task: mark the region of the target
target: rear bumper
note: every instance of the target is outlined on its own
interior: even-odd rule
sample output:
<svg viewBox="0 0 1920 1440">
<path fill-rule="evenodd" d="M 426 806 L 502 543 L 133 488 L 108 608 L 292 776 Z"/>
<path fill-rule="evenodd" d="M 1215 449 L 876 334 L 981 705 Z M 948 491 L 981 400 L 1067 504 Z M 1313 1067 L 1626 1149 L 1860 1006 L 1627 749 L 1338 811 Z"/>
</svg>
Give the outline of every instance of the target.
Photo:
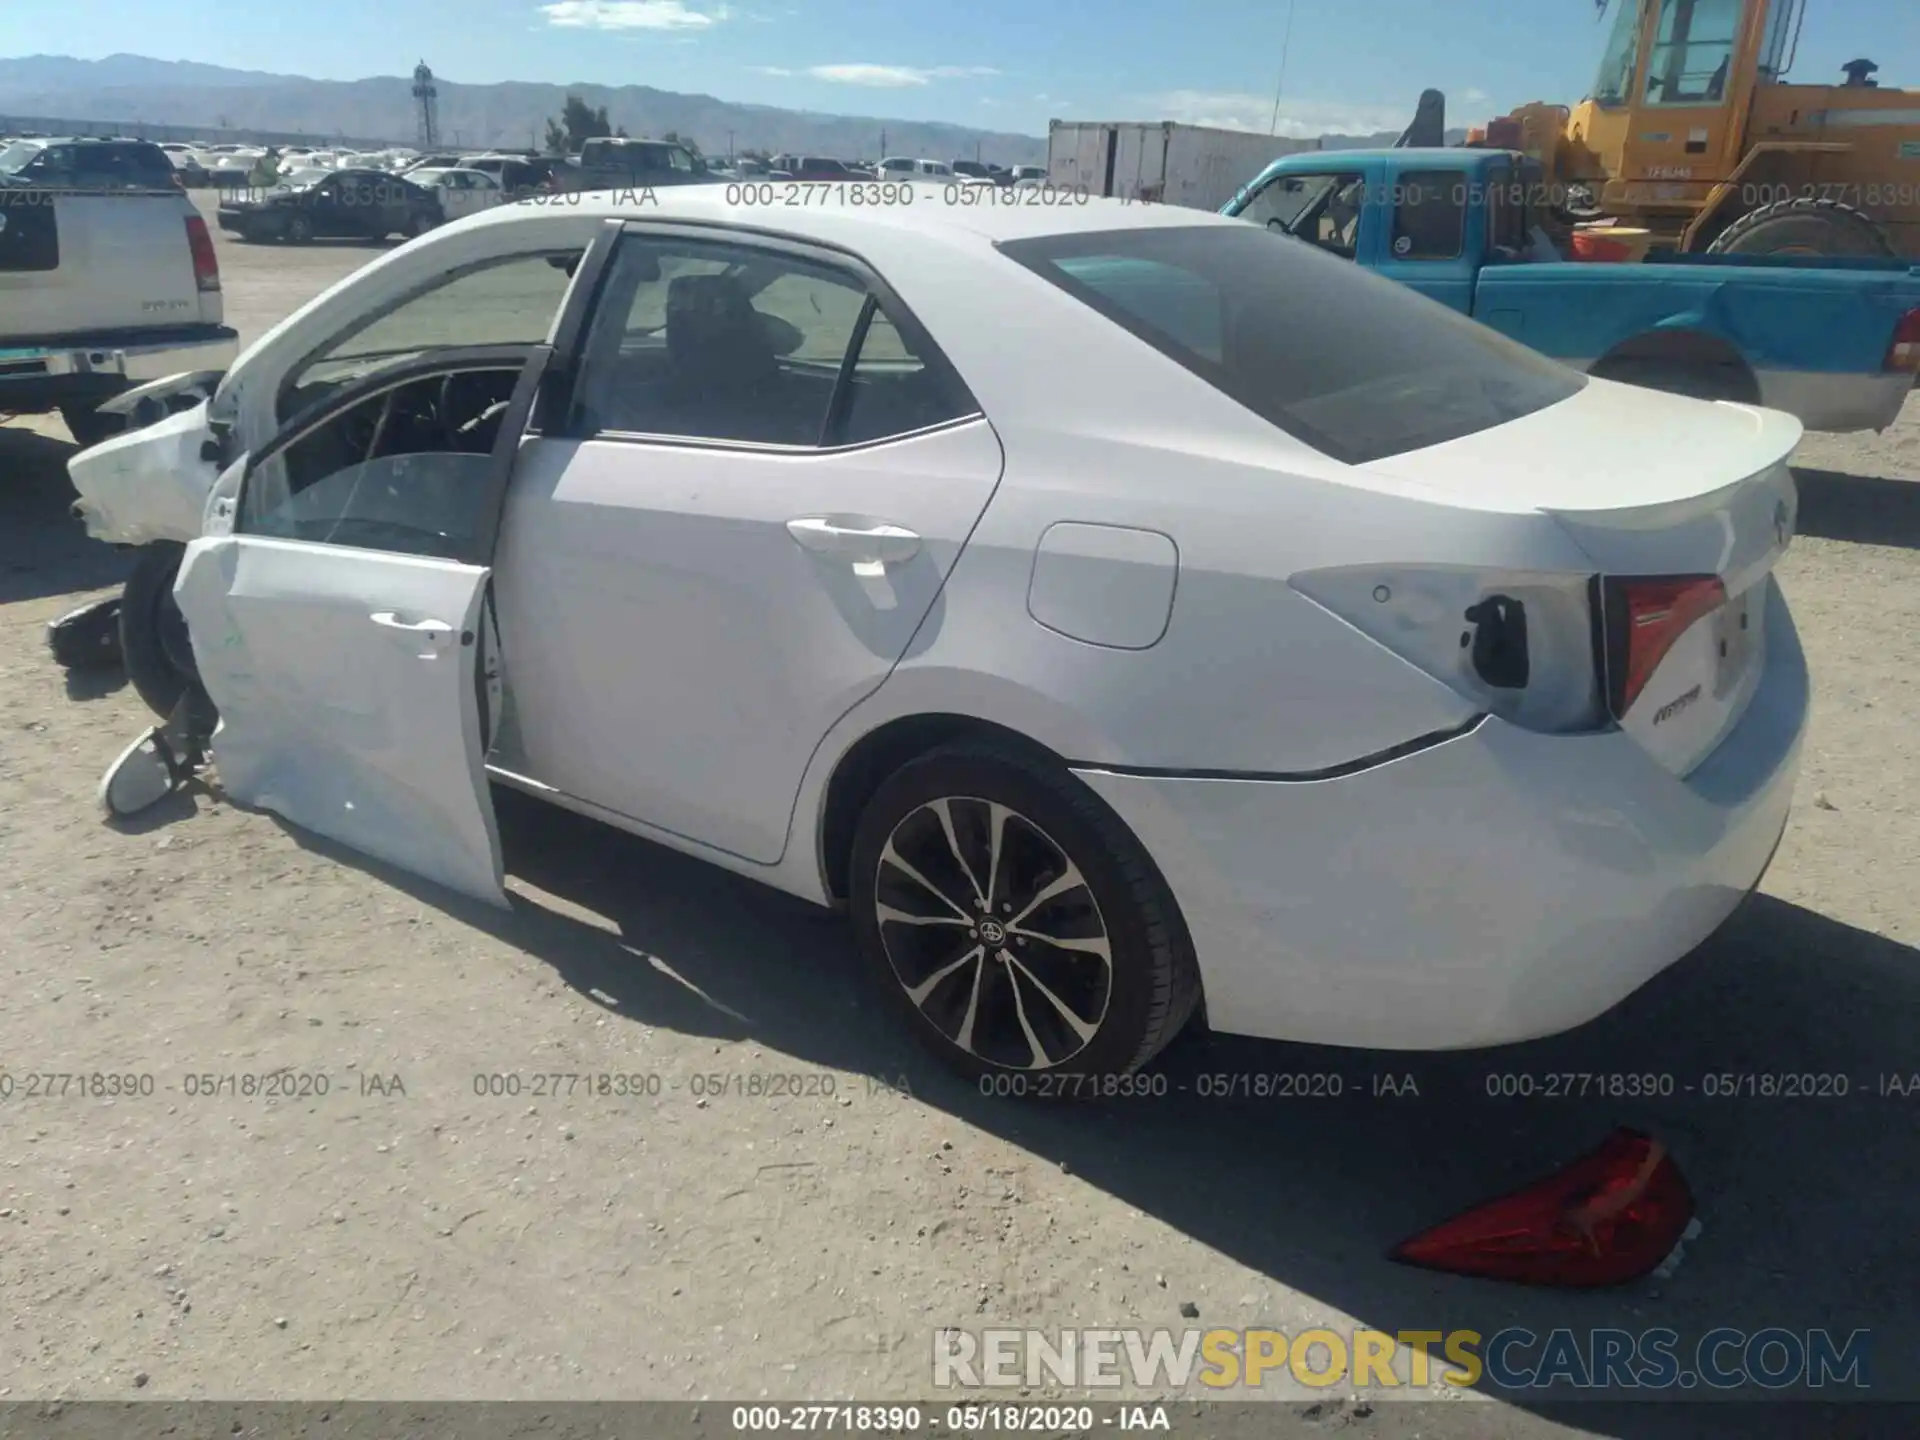
<svg viewBox="0 0 1920 1440">
<path fill-rule="evenodd" d="M 1545 736 L 1490 718 L 1463 736 L 1339 779 L 1297 782 L 1137 777 L 1090 769 L 1075 772 L 1110 804 L 1146 846 L 1174 891 L 1196 947 L 1211 1025 L 1222 1032 L 1374 1049 L 1447 1049 L 1495 1045 L 1563 1031 L 1604 1012 L 1710 936 L 1762 878 L 1786 822 L 1809 705 L 1808 671 L 1780 589 L 1768 581 L 1767 671 L 1744 716 L 1711 756 L 1683 780 L 1662 768 L 1624 732 Z"/>
<path fill-rule="evenodd" d="M 159 329 L 85 333 L 16 347 L 0 344 L 0 410 L 45 411 L 67 404 L 98 404 L 135 385 L 187 371 L 225 369 L 238 355 L 238 332 L 221 324 Z"/>
<path fill-rule="evenodd" d="M 1882 431 L 1896 420 L 1915 384 L 1913 375 L 1904 372 L 1857 374 L 1763 370 L 1756 373 L 1762 404 L 1797 416 L 1808 430 L 1846 433 L 1865 430 Z"/>
</svg>

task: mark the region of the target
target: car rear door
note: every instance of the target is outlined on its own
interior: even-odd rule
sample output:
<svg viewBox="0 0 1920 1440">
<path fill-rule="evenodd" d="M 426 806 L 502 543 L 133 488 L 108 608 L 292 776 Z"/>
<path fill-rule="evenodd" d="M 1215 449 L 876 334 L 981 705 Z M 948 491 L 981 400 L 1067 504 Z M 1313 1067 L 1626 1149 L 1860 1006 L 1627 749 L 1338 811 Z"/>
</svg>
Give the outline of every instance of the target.
<svg viewBox="0 0 1920 1440">
<path fill-rule="evenodd" d="M 618 814 L 764 864 L 781 858 L 805 765 L 832 724 L 881 684 L 934 611 L 945 579 L 1000 479 L 1001 445 L 958 377 L 885 284 L 842 253 L 644 223 L 628 227 L 603 283 L 568 412 L 526 450 L 511 499 L 500 560 L 501 632 L 515 665 L 514 706 L 524 751 L 501 767 Z"/>
<path fill-rule="evenodd" d="M 499 700 L 483 682 L 498 679 L 500 655 L 490 639 L 489 584 L 502 504 L 528 414 L 550 352 L 546 346 L 503 346 L 445 352 L 387 369 L 304 410 L 261 450 L 238 461 L 209 497 L 205 534 L 189 545 L 175 587 L 201 679 L 222 718 L 211 745 L 223 787 L 235 801 L 269 810 L 330 840 L 490 903 L 504 905 L 498 839 L 483 762 Z M 480 428 L 459 429 L 472 411 Z"/>
</svg>

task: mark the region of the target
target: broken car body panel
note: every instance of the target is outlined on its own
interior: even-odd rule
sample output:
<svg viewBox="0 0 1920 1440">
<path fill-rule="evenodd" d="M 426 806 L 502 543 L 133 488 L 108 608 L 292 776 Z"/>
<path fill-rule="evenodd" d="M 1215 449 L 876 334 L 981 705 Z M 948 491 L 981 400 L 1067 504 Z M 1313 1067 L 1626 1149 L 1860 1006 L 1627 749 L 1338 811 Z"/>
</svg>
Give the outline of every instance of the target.
<svg viewBox="0 0 1920 1440">
<path fill-rule="evenodd" d="M 214 741 L 223 787 L 234 801 L 272 811 L 326 838 L 489 903 L 504 905 L 499 840 L 485 778 L 476 677 L 477 642 L 488 569 L 441 559 L 253 536 L 213 536 L 190 544 L 174 592 L 187 620 L 202 681 L 222 716 Z"/>
<path fill-rule="evenodd" d="M 201 518 L 207 496 L 220 471 L 216 464 L 201 457 L 201 448 L 210 437 L 205 421 L 206 404 L 166 416 L 148 427 L 115 436 L 75 455 L 68 462 L 69 475 L 80 497 L 74 506 L 90 537 L 112 544 L 138 546 L 165 540 L 187 542 L 201 534 Z"/>
<path fill-rule="evenodd" d="M 206 501 L 205 535 L 188 546 L 173 592 L 191 637 L 199 681 L 221 717 L 211 742 L 224 787 L 236 802 L 269 810 L 328 839 L 488 903 L 505 906 L 499 841 L 484 769 L 488 728 L 478 683 L 482 664 L 498 665 L 482 640 L 500 507 L 549 352 L 542 346 L 457 351 L 402 366 L 338 394 L 229 468 Z M 505 399 L 472 401 L 500 423 L 492 435 L 450 423 L 453 386 L 478 374 Z M 438 394 L 426 432 L 410 407 Z M 381 437 L 392 435 L 400 451 L 383 451 Z"/>
</svg>

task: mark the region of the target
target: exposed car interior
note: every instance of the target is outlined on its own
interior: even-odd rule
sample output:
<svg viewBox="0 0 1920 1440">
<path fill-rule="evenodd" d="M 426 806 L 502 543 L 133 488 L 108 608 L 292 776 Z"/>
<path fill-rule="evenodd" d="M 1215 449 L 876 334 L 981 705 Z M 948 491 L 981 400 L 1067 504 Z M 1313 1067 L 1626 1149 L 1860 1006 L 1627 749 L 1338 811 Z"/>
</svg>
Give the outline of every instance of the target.
<svg viewBox="0 0 1920 1440">
<path fill-rule="evenodd" d="M 478 491 L 488 482 L 494 448 L 520 369 L 497 366 L 440 373 L 404 382 L 352 404 L 265 461 L 247 477 L 239 528 L 248 533 L 456 558 L 464 554 L 479 519 Z"/>
</svg>

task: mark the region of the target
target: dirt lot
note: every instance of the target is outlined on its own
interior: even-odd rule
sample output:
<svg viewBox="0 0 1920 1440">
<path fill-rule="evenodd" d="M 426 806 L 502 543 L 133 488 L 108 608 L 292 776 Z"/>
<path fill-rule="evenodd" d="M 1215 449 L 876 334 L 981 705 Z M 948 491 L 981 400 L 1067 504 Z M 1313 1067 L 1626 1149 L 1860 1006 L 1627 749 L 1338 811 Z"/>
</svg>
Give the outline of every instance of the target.
<svg viewBox="0 0 1920 1440">
<path fill-rule="evenodd" d="M 1186 1325 L 1346 1324 L 1398 1329 L 1626 1326 L 1875 1329 L 1876 1389 L 1912 1388 L 1920 1099 L 1879 1096 L 1880 1076 L 1920 1073 L 1920 895 L 1909 858 L 1919 853 L 1920 402 L 1884 437 L 1810 440 L 1802 453 L 1803 531 L 1783 569 L 1819 691 L 1794 820 L 1762 893 L 1712 942 L 1613 1013 L 1571 1035 L 1491 1054 L 1364 1056 L 1191 1037 L 1170 1053 L 1171 1098 L 1057 1112 L 987 1100 L 926 1066 L 862 991 L 835 918 L 611 830 L 502 798 L 514 913 L 481 913 L 201 791 L 126 832 L 101 823 L 92 796 L 103 765 L 150 720 L 117 678 L 67 680 L 45 654 L 44 622 L 117 581 L 125 559 L 87 541 L 65 512 L 68 445 L 56 421 L 0 428 L 0 1063 L 17 1088 L 0 1106 L 0 1395 L 20 1397 L 893 1397 L 929 1395 L 932 1334 L 941 1325 Z M 1697 1192 L 1705 1231 L 1674 1278 L 1587 1296 L 1497 1289 L 1389 1266 L 1381 1252 L 1401 1236 L 1577 1154 L 1622 1122 L 1670 1140 Z M 247 339 L 370 255 L 367 247 L 246 248 L 221 239 L 230 317 Z M 1696 1090 L 1659 1101 L 1487 1099 L 1489 1073 L 1668 1072 Z M 1341 1420 L 1376 1434 L 1545 1434 L 1551 1422 L 1513 1406 L 1379 1406 Z M 1339 1101 L 1202 1101 L 1193 1077 L 1226 1071 L 1342 1073 Z M 1725 1071 L 1845 1074 L 1847 1099 L 1702 1099 L 1698 1078 Z M 25 1098 L 25 1076 L 98 1071 L 153 1078 L 150 1096 Z M 196 1078 L 274 1071 L 325 1078 L 325 1096 L 195 1095 Z M 638 1076 L 639 1099 L 527 1093 L 543 1073 Z M 1579 1433 L 1656 1434 L 1649 1406 L 1578 1414 Z M 1412 1076 L 1418 1096 L 1370 1099 L 1374 1075 Z M 801 1077 L 800 1095 L 754 1094 L 774 1074 Z M 519 1077 L 520 1095 L 482 1095 L 490 1076 Z"/>
</svg>

